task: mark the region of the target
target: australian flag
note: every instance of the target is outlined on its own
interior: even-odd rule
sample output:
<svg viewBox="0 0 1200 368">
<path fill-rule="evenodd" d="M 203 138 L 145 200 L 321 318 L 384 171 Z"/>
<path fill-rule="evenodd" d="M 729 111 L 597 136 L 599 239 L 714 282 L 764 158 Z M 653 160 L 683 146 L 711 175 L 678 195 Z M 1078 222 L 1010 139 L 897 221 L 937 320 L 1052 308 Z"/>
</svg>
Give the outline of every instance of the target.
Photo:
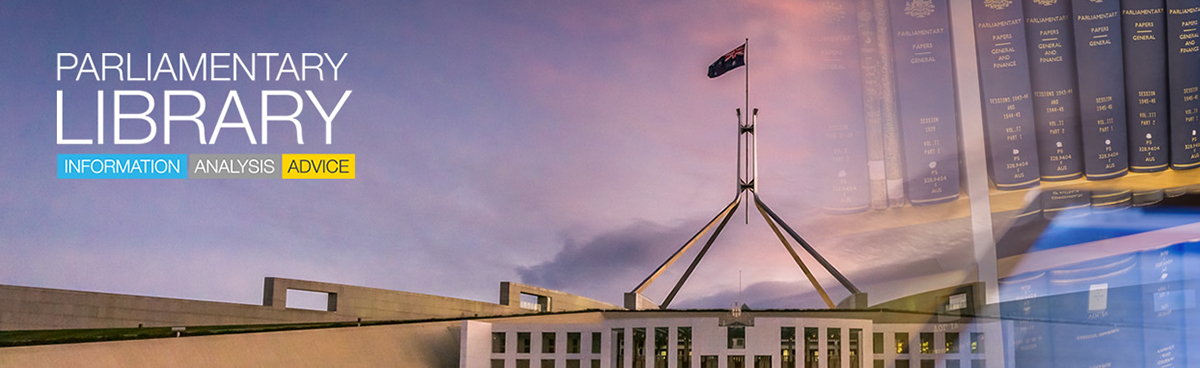
<svg viewBox="0 0 1200 368">
<path fill-rule="evenodd" d="M 721 57 L 708 67 L 708 78 L 715 78 L 729 71 L 742 66 L 746 65 L 745 54 L 746 45 L 743 44 Z"/>
</svg>

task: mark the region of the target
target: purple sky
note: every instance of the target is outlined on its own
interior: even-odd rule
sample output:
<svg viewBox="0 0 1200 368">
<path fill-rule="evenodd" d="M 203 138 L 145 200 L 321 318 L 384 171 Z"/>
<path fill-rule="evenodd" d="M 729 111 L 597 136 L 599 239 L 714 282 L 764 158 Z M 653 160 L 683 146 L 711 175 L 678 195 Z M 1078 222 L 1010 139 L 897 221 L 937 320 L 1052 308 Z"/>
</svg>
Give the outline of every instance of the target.
<svg viewBox="0 0 1200 368">
<path fill-rule="evenodd" d="M 825 100 L 831 87 L 807 83 L 816 61 L 809 38 L 820 24 L 812 19 L 817 1 L 408 1 L 347 5 L 291 1 L 262 5 L 217 1 L 186 5 L 158 2 L 29 2 L 0 5 L 0 114 L 5 131 L 0 142 L 0 283 L 258 304 L 263 276 L 297 278 L 495 301 L 499 282 L 510 280 L 571 292 L 614 303 L 731 200 L 735 191 L 735 108 L 743 106 L 744 68 L 713 80 L 704 76 L 708 64 L 749 37 L 751 102 L 760 112 L 760 192 L 769 205 L 862 287 L 961 266 L 971 255 L 967 222 L 945 225 L 943 242 L 906 241 L 930 235 L 896 234 L 896 243 L 879 244 L 818 223 L 814 177 L 816 125 L 828 111 L 861 103 Z M 94 91 L 194 89 L 206 95 L 210 130 L 227 91 L 238 89 L 256 126 L 259 89 L 311 90 L 330 101 L 347 89 L 354 91 L 335 123 L 333 145 L 323 145 L 318 117 L 309 105 L 304 113 L 306 145 L 296 145 L 282 128 L 267 146 L 252 146 L 235 135 L 210 146 L 197 145 L 194 130 L 177 130 L 169 147 L 159 140 L 140 146 L 61 146 L 55 144 L 55 90 L 64 90 L 67 124 L 85 136 L 95 121 Z M 55 53 L 99 53 L 306 52 L 348 53 L 338 82 L 56 82 Z M 303 152 L 356 153 L 358 178 L 344 181 L 230 180 L 55 180 L 56 153 L 299 153 Z M 796 266 L 755 212 L 745 225 L 740 211 L 676 300 L 679 306 L 726 307 L 736 299 L 739 269 L 752 307 L 818 307 Z M 690 259 L 690 254 L 647 293 L 660 301 Z M 824 286 L 834 286 L 832 278 L 817 269 Z"/>
</svg>

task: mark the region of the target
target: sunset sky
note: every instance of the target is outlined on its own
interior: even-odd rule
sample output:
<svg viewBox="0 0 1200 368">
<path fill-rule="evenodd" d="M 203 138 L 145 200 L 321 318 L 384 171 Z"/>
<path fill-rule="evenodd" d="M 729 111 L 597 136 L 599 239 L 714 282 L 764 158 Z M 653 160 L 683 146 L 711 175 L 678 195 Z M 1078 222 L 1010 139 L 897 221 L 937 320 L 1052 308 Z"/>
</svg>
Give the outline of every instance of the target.
<svg viewBox="0 0 1200 368">
<path fill-rule="evenodd" d="M 810 36 L 823 24 L 815 20 L 816 1 L 512 1 L 410 0 L 353 3 L 205 1 L 183 6 L 174 2 L 10 2 L 0 6 L 0 83 L 0 221 L 0 284 L 187 298 L 258 304 L 264 276 L 308 279 L 496 302 L 499 281 L 518 281 L 615 303 L 734 198 L 735 191 L 736 109 L 744 105 L 745 73 L 749 72 L 751 106 L 759 108 L 760 193 L 766 202 L 838 267 L 870 293 L 872 284 L 974 265 L 938 263 L 944 253 L 971 259 L 968 222 L 947 223 L 930 242 L 904 242 L 909 233 L 896 233 L 897 244 L 862 242 L 841 235 L 853 229 L 820 227 L 814 168 L 823 155 L 817 125 L 837 109 L 861 108 L 861 102 L 830 99 L 838 87 L 810 84 L 817 62 Z M 65 126 L 81 138 L 94 133 L 97 90 L 145 90 L 156 96 L 169 89 L 197 90 L 207 98 L 206 123 L 211 127 L 228 91 L 239 90 L 253 126 L 257 124 L 260 89 L 310 90 L 327 100 L 353 89 L 333 128 L 333 144 L 322 144 L 319 116 L 307 105 L 304 114 L 306 145 L 297 145 L 282 128 L 269 144 L 254 146 L 234 135 L 213 145 L 199 145 L 192 128 L 176 128 L 171 144 L 66 146 L 56 144 L 55 91 L 64 90 Z M 81 82 L 55 80 L 56 53 L 196 54 L 213 52 L 348 53 L 337 81 L 273 82 Z M 354 180 L 68 180 L 55 178 L 56 153 L 307 153 L 355 153 L 358 172 Z M 736 300 L 741 270 L 742 299 L 756 307 L 820 307 L 799 270 L 754 210 L 746 225 L 742 208 L 676 300 L 679 307 L 726 307 Z M 749 38 L 748 66 L 714 79 L 706 78 L 707 65 Z M 661 301 L 691 255 L 647 293 Z M 833 287 L 833 279 L 818 269 L 823 285 Z"/>
</svg>

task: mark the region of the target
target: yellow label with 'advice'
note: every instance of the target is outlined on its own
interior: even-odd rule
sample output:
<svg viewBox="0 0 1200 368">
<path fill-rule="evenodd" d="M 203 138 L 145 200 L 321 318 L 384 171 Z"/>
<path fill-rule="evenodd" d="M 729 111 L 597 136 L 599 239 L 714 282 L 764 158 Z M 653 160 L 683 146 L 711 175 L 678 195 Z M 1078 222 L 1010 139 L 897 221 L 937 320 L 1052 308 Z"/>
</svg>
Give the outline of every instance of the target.
<svg viewBox="0 0 1200 368">
<path fill-rule="evenodd" d="M 355 179 L 355 154 L 281 154 L 282 168 L 281 179 Z"/>
</svg>

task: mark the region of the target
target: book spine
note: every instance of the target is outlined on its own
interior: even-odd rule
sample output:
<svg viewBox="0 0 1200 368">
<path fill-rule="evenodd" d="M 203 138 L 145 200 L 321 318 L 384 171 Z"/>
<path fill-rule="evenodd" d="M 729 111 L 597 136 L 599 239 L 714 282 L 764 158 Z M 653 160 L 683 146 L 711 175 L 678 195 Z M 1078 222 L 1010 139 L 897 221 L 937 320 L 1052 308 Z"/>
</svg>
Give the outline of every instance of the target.
<svg viewBox="0 0 1200 368">
<path fill-rule="evenodd" d="M 863 108 L 867 146 L 868 174 L 870 185 L 871 209 L 881 210 L 888 208 L 883 129 L 882 96 L 882 58 L 877 31 L 874 0 L 857 0 L 858 10 L 858 18 L 859 54 L 861 67 L 863 98 Z"/>
<path fill-rule="evenodd" d="M 881 67 L 879 80 L 881 93 L 881 116 L 883 128 L 883 140 L 888 207 L 894 208 L 904 206 L 907 201 L 907 197 L 905 193 L 905 175 L 900 132 L 900 123 L 895 72 L 893 45 L 891 41 L 891 24 L 890 9 L 887 0 L 874 0 L 875 8 L 876 35 L 879 46 Z"/>
<path fill-rule="evenodd" d="M 909 201 L 915 205 L 925 205 L 950 201 L 958 198 L 960 189 L 957 123 L 950 43 L 948 10 L 946 0 L 890 1 L 890 9 L 900 123 L 903 146 L 906 188 Z"/>
<path fill-rule="evenodd" d="M 855 213 L 867 210 L 870 204 L 870 196 L 864 111 L 862 107 L 863 96 L 859 48 L 856 2 L 838 3 L 823 7 L 818 19 L 825 23 L 820 33 L 816 35 L 820 59 L 816 81 L 827 93 L 821 95 L 828 99 L 818 104 L 828 108 L 820 109 L 826 130 L 823 150 L 830 155 L 824 163 L 825 184 L 828 194 L 824 206 L 825 212 L 837 214 Z"/>
<path fill-rule="evenodd" d="M 1055 367 L 1141 367 L 1144 361 L 1143 333 L 1138 327 L 1142 320 L 1139 258 L 1137 253 L 1130 255 L 1122 255 L 1084 262 L 1049 271 L 1049 290 L 1054 296 L 1048 300 L 1051 318 L 1054 322 L 1052 329 L 1055 360 Z"/>
<path fill-rule="evenodd" d="M 1085 176 L 1090 180 L 1110 179 L 1125 175 L 1128 171 L 1128 144 L 1125 109 L 1122 42 L 1121 35 L 1120 8 L 1118 0 L 1072 0 L 1078 80 Z"/>
<path fill-rule="evenodd" d="M 1038 154 L 1030 89 L 1030 77 L 1023 14 L 1021 2 L 985 0 L 972 0 L 973 10 L 987 148 L 993 183 L 998 190 L 1013 190 L 1036 186 L 1040 181 Z"/>
<path fill-rule="evenodd" d="M 1181 243 L 1169 246 L 1141 252 L 1142 286 L 1143 315 L 1145 367 L 1163 368 L 1172 367 L 1185 367 L 1186 355 L 1185 337 L 1183 333 L 1185 305 L 1183 282 L 1183 248 Z"/>
<path fill-rule="evenodd" d="M 1077 88 L 1074 36 L 1071 17 L 1071 6 L 1069 1 L 1023 0 L 1027 42 L 1029 46 L 1029 64 L 1034 116 L 1039 153 L 1039 166 L 1043 180 L 1056 181 L 1076 179 L 1083 176 L 1083 161 Z"/>
<path fill-rule="evenodd" d="M 1121 15 L 1125 72 L 1126 112 L 1129 143 L 1129 170 L 1135 172 L 1153 172 L 1165 170 L 1169 162 L 1169 146 L 1168 123 L 1164 118 L 1168 116 L 1167 101 L 1167 67 L 1164 4 L 1163 0 L 1149 0 L 1133 1 L 1121 1 Z"/>
<path fill-rule="evenodd" d="M 1200 127 L 1200 66 L 1200 30 L 1200 0 L 1167 0 L 1166 5 L 1166 25 L 1169 100 L 1171 140 L 1171 168 L 1179 170 L 1200 167 L 1200 136 L 1196 135 Z"/>
</svg>

